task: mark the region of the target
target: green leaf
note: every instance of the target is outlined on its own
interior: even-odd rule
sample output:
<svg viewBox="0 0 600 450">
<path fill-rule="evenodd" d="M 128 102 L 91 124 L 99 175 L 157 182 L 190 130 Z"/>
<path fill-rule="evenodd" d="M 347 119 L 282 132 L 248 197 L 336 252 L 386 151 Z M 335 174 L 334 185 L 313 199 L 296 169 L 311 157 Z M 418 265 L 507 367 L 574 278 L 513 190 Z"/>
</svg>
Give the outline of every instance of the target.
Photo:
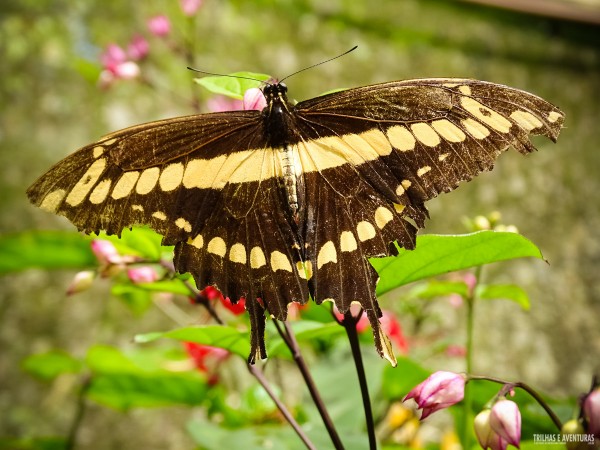
<svg viewBox="0 0 600 450">
<path fill-rule="evenodd" d="M 377 287 L 377 294 L 381 295 L 391 290 L 414 281 L 468 268 L 505 260 L 527 257 L 534 257 L 543 259 L 541 251 L 530 241 L 517 233 L 489 231 L 482 231 L 474 233 L 461 235 L 428 235 L 418 236 L 415 250 L 409 251 L 404 249 L 400 249 L 399 255 L 394 257 L 371 258 L 370 262 L 380 275 L 380 280 Z"/>
<path fill-rule="evenodd" d="M 203 402 L 207 389 L 206 382 L 200 374 L 195 372 L 169 373 L 163 371 L 157 373 L 139 374 L 117 373 L 96 375 L 92 379 L 86 394 L 89 398 L 99 403 L 121 410 L 125 410 L 135 407 L 149 407 L 181 404 L 186 405 L 197 405 Z"/>
<path fill-rule="evenodd" d="M 198 371 L 176 372 L 165 369 L 169 360 L 167 352 L 163 350 L 143 349 L 139 348 L 126 355 L 116 348 L 108 346 L 96 346 L 89 349 L 86 361 L 88 366 L 92 373 L 86 395 L 91 399 L 97 402 L 117 409 L 124 410 L 134 407 L 162 406 L 175 404 L 192 405 L 200 404 L 205 397 L 207 386 L 204 378 Z"/>
<path fill-rule="evenodd" d="M 57 231 L 27 231 L 19 233 L 0 235 L 0 274 L 34 268 L 51 269 L 80 268 L 93 266 L 97 264 L 88 242 L 85 237 L 75 232 Z"/>
<path fill-rule="evenodd" d="M 178 279 L 171 280 L 162 280 L 149 283 L 139 283 L 134 285 L 141 289 L 153 292 L 166 292 L 183 295 L 188 297 L 193 295 L 189 288 L 184 284 L 182 280 Z"/>
<path fill-rule="evenodd" d="M 195 79 L 196 82 L 214 94 L 224 95 L 236 99 L 242 99 L 245 91 L 251 88 L 259 87 L 263 82 L 271 78 L 269 75 L 249 72 L 236 72 L 228 75 L 231 76 L 209 76 Z M 260 81 L 236 78 L 232 78 L 232 76 L 239 76 L 253 78 Z"/>
<path fill-rule="evenodd" d="M 28 437 L 26 438 L 0 438 L 0 450 L 66 450 L 66 439 L 62 437 Z"/>
<path fill-rule="evenodd" d="M 152 295 L 149 290 L 130 283 L 121 283 L 119 284 L 114 284 L 111 288 L 111 294 L 113 295 L 123 302 L 135 315 L 139 316 L 148 310 L 152 303 Z"/>
<path fill-rule="evenodd" d="M 162 236 L 148 227 L 138 226 L 131 229 L 124 229 L 121 234 L 120 238 L 114 235 L 106 235 L 103 231 L 96 237 L 92 236 L 91 239 L 99 239 L 111 241 L 120 253 L 124 254 L 140 256 L 152 260 L 157 260 L 161 257 L 162 253 L 166 250 L 172 251 L 172 247 L 161 247 Z"/>
<path fill-rule="evenodd" d="M 345 335 L 345 329 L 337 323 L 332 321 L 328 323 L 306 320 L 290 322 L 292 328 L 296 339 L 299 343 L 304 342 L 313 342 L 317 340 L 330 340 L 336 337 Z M 280 337 L 277 335 L 267 340 L 267 353 L 269 357 L 280 356 L 292 356 L 288 348 Z"/>
<path fill-rule="evenodd" d="M 60 350 L 55 350 L 48 352 L 29 356 L 23 360 L 22 365 L 23 370 L 31 375 L 44 380 L 50 380 L 55 378 L 64 373 L 77 373 L 81 370 L 82 366 L 81 362 L 64 351 Z"/>
<path fill-rule="evenodd" d="M 530 310 L 530 302 L 527 293 L 519 286 L 511 284 L 497 284 L 495 285 L 480 285 L 477 287 L 476 294 L 478 298 L 485 299 L 498 299 L 502 298 L 514 301 L 518 304 L 525 310 Z"/>
<path fill-rule="evenodd" d="M 428 377 L 431 373 L 410 359 L 405 357 L 397 358 L 398 365 L 394 368 L 386 364 L 383 372 L 382 393 L 386 399 L 393 401 L 401 399 L 418 384 Z"/>
<path fill-rule="evenodd" d="M 153 341 L 159 338 L 168 338 L 222 348 L 227 350 L 246 359 L 250 352 L 250 347 L 248 333 L 240 331 L 232 327 L 217 325 L 204 325 L 206 326 L 185 327 L 166 332 L 157 332 L 135 335 L 135 341 L 139 343 L 144 343 Z"/>
<path fill-rule="evenodd" d="M 409 296 L 427 299 L 455 294 L 466 297 L 468 293 L 468 286 L 463 282 L 456 282 L 432 280 L 418 285 L 409 291 Z"/>
</svg>

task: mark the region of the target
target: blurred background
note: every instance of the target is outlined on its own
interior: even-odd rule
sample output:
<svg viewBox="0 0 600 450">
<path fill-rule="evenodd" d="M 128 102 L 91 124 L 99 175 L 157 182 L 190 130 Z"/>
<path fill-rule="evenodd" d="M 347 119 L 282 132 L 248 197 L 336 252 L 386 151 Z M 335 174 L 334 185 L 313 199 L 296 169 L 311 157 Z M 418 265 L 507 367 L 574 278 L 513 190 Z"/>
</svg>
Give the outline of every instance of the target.
<svg viewBox="0 0 600 450">
<path fill-rule="evenodd" d="M 424 233 L 465 233 L 464 219 L 499 211 L 505 224 L 511 224 L 540 247 L 548 263 L 527 259 L 486 268 L 485 279 L 521 285 L 530 296 L 532 308 L 525 312 L 509 302 L 483 302 L 476 312 L 475 357 L 477 371 L 536 385 L 552 396 L 575 396 L 589 388 L 592 373 L 600 371 L 600 112 L 600 2 L 593 0 L 498 1 L 386 0 L 276 1 L 206 0 L 188 16 L 178 1 L 154 0 L 145 2 L 40 0 L 3 0 L 0 4 L 0 195 L 0 230 L 5 238 L 29 229 L 74 229 L 67 221 L 30 206 L 24 191 L 40 174 L 69 153 L 111 131 L 142 122 L 209 110 L 215 99 L 195 84 L 187 65 L 222 74 L 246 69 L 281 77 L 359 45 L 352 54 L 287 80 L 291 97 L 301 101 L 331 90 L 394 80 L 424 77 L 460 77 L 487 80 L 530 91 L 559 106 L 566 114 L 565 127 L 557 144 L 535 138 L 539 152 L 525 157 L 511 151 L 500 157 L 494 171 L 428 203 L 431 215 Z M 78 380 L 66 377 L 44 384 L 22 372 L 22 360 L 31 354 L 59 348 L 81 356 L 92 343 L 130 346 L 133 334 L 167 328 L 173 325 L 157 310 L 138 316 L 121 303 L 110 300 L 108 285 L 100 283 L 91 291 L 68 298 L 64 294 L 75 272 L 71 270 L 45 271 L 35 269 L 0 275 L 0 436 L 20 437 L 64 434 L 71 423 Z M 81 448 L 193 448 L 182 426 L 189 412 L 184 408 L 130 410 L 120 414 L 92 404 L 82 429 Z M 141 59 L 128 55 L 136 64 L 116 70 L 106 58 L 109 45 L 131 46 L 136 39 L 149 45 Z M 460 314 L 440 314 L 439 329 L 446 333 L 462 329 Z M 403 293 L 390 293 L 380 300 L 384 308 L 392 309 Z M 169 29 L 152 28 L 147 22 L 158 15 L 169 19 Z M 408 338 L 418 343 L 420 336 L 411 336 L 411 322 L 402 323 Z"/>
</svg>

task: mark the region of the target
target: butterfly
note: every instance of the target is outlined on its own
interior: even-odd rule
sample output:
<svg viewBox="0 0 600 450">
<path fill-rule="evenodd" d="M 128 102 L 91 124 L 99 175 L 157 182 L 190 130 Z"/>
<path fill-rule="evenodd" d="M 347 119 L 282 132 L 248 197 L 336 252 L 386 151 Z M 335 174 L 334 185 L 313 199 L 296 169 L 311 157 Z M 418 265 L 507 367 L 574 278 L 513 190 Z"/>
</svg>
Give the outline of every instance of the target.
<svg viewBox="0 0 600 450">
<path fill-rule="evenodd" d="M 201 114 L 146 123 L 109 134 L 65 158 L 38 179 L 27 191 L 30 201 L 45 210 L 65 216 L 83 232 L 117 234 L 134 224 L 147 224 L 163 235 L 163 245 L 175 245 L 174 264 L 178 272 L 190 272 L 199 288 L 212 284 L 234 302 L 245 297 L 251 325 L 251 363 L 266 356 L 264 340 L 265 312 L 279 320 L 286 320 L 288 304 L 332 301 L 342 313 L 348 311 L 352 303 L 358 302 L 370 320 L 378 353 L 395 364 L 392 348 L 378 321 L 381 315 L 375 293 L 378 276 L 367 258 L 397 254 L 397 248 L 414 249 L 417 231 L 428 216 L 424 202 L 491 168 L 499 154 L 511 147 L 525 154 L 534 150 L 529 134 L 543 135 L 556 142 L 565 114 L 547 101 L 521 90 L 482 81 L 449 78 L 408 80 L 371 85 L 328 94 L 294 104 L 288 100 L 286 84 L 268 81 L 261 89 L 266 101 L 265 109 Z"/>
</svg>

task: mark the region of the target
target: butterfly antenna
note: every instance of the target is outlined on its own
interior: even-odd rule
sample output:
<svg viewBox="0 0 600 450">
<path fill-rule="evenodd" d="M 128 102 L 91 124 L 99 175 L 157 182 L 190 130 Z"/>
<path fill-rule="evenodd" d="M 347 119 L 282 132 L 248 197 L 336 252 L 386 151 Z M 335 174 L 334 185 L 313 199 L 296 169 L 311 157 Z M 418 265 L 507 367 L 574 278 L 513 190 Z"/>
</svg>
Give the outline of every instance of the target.
<svg viewBox="0 0 600 450">
<path fill-rule="evenodd" d="M 234 78 L 241 79 L 246 79 L 261 82 L 259 83 L 264 83 L 264 81 L 249 77 L 237 75 L 225 74 L 214 73 L 201 70 L 194 68 L 188 66 L 187 68 L 188 70 L 212 76 L 217 76 Z"/>
<path fill-rule="evenodd" d="M 312 65 L 304 68 L 293 73 L 279 80 L 279 82 L 281 82 L 286 79 L 299 73 L 307 70 L 334 60 L 346 55 L 347 54 L 355 50 L 358 46 L 358 44 L 350 49 L 336 56 Z"/>
</svg>

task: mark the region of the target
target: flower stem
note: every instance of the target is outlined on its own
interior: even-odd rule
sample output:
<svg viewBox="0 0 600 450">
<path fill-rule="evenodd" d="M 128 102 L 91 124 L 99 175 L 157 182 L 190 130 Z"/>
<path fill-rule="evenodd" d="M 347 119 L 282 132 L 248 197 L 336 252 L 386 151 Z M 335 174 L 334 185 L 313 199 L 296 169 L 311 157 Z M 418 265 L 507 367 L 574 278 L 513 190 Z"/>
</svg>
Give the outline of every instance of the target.
<svg viewBox="0 0 600 450">
<path fill-rule="evenodd" d="M 256 378 L 266 392 L 275 404 L 286 420 L 292 427 L 298 436 L 309 450 L 316 450 L 316 448 L 283 403 L 279 400 L 271 388 L 262 371 L 255 365 L 247 364 L 248 369 L 252 375 Z"/>
<path fill-rule="evenodd" d="M 316 450 L 316 448 L 305 433 L 284 404 L 278 399 L 261 369 L 255 365 L 247 364 L 247 367 L 249 371 L 258 381 L 274 403 L 283 416 L 293 429 L 308 449 L 312 450 Z M 200 295 L 198 291 L 190 283 L 184 282 L 197 303 L 205 307 L 213 319 L 220 325 L 225 325 L 224 322 L 213 307 L 209 300 Z"/>
<path fill-rule="evenodd" d="M 77 401 L 75 414 L 69 430 L 65 445 L 65 450 L 73 450 L 76 446 L 77 436 L 85 415 L 87 405 L 85 396 L 91 384 L 91 379 L 89 375 L 85 375 L 83 379 L 77 395 Z"/>
<path fill-rule="evenodd" d="M 314 403 L 318 410 L 334 446 L 335 450 L 343 450 L 344 448 L 340 438 L 322 399 L 306 363 L 302 355 L 294 334 L 291 327 L 287 321 L 283 322 L 285 329 L 285 333 L 281 328 L 277 320 L 273 320 L 274 323 L 281 337 L 291 352 L 295 362 L 303 377 Z"/>
<path fill-rule="evenodd" d="M 353 316 L 351 312 L 347 311 L 344 315 L 343 321 L 341 323 L 344 327 L 349 341 L 355 365 L 360 387 L 366 424 L 369 440 L 369 446 L 370 450 L 377 450 L 377 444 L 374 423 L 369 393 L 364 366 L 360 349 L 357 330 L 356 328 L 357 318 Z"/>
<path fill-rule="evenodd" d="M 562 429 L 562 422 L 548 404 L 537 391 L 527 384 L 522 382 L 509 382 L 493 377 L 484 376 L 468 375 L 469 380 L 485 380 L 505 385 L 500 394 L 503 395 L 514 388 L 521 388 L 526 392 L 544 409 L 559 431 Z"/>
<path fill-rule="evenodd" d="M 466 346 L 465 365 L 466 373 L 472 373 L 473 369 L 474 317 L 475 312 L 476 294 L 475 294 L 478 283 L 479 284 L 482 272 L 482 265 L 475 268 L 475 284 L 469 291 L 465 299 L 466 307 Z M 462 440 L 463 448 L 470 448 L 473 399 L 471 386 L 465 385 L 465 392 L 463 404 L 463 438 Z"/>
</svg>

